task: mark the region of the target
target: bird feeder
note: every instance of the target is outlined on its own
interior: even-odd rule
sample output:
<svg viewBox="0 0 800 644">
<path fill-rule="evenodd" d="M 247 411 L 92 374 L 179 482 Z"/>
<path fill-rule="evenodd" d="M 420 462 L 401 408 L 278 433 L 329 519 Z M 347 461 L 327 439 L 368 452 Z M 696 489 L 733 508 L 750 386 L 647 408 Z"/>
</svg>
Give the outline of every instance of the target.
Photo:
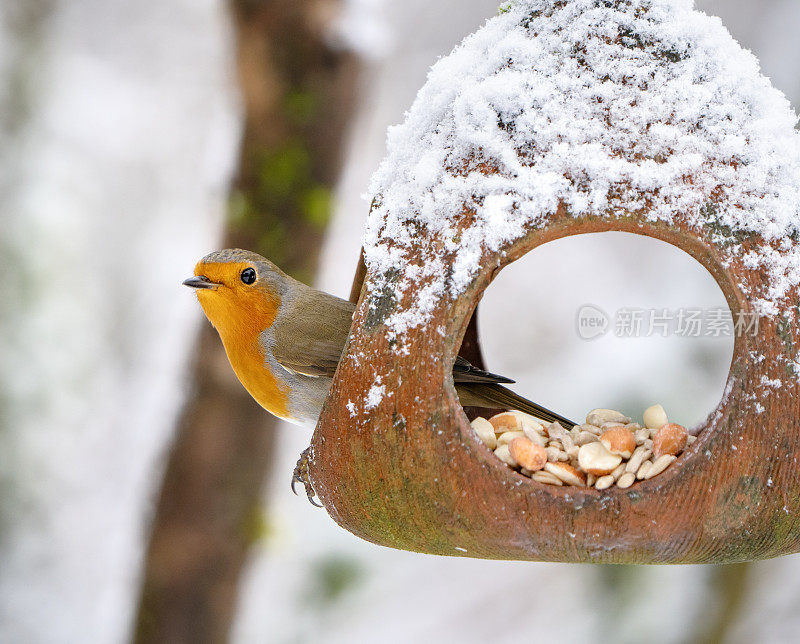
<svg viewBox="0 0 800 644">
<path fill-rule="evenodd" d="M 334 520 L 350 532 L 377 544 L 425 553 L 498 559 L 607 563 L 719 563 L 766 558 L 800 551 L 800 401 L 797 364 L 800 251 L 798 247 L 800 156 L 794 116 L 785 98 L 760 75 L 755 59 L 740 48 L 717 20 L 693 11 L 689 0 L 521 0 L 510 4 L 433 68 L 404 124 L 390 131 L 388 156 L 374 177 L 362 270 L 356 275 L 357 308 L 351 334 L 313 438 L 309 469 L 315 492 Z M 450 369 L 463 346 L 478 360 L 473 320 L 479 298 L 500 269 L 534 248 L 567 235 L 619 230 L 655 237 L 688 252 L 713 275 L 727 299 L 734 321 L 755 315 L 758 333 L 738 333 L 724 397 L 702 426 L 699 437 L 665 473 L 625 490 L 543 486 L 499 462 L 474 433 L 455 393 Z M 569 367 L 553 375 L 569 386 Z"/>
</svg>

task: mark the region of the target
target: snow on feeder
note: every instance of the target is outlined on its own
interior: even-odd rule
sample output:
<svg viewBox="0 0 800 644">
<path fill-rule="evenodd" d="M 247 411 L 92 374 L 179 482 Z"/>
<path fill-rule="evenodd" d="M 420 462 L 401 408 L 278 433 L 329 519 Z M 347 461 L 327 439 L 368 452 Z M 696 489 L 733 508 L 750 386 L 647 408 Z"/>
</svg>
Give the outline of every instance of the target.
<svg viewBox="0 0 800 644">
<path fill-rule="evenodd" d="M 315 491 L 333 518 L 346 529 L 377 544 L 429 553 L 488 558 L 584 562 L 671 563 L 726 562 L 769 557 L 800 551 L 800 442 L 797 315 L 800 274 L 800 150 L 794 115 L 786 99 L 760 74 L 756 59 L 739 47 L 718 20 L 694 11 L 689 0 L 521 0 L 511 3 L 433 67 L 404 123 L 390 130 L 387 156 L 372 181 L 373 203 L 364 244 L 365 271 L 358 271 L 354 293 L 361 293 L 351 335 L 312 442 L 309 467 Z M 688 252 L 712 273 L 726 297 L 735 320 L 750 314 L 760 315 L 758 335 L 738 334 L 725 395 L 694 441 L 667 471 L 626 490 L 547 486 L 526 478 L 501 463 L 475 435 L 455 393 L 450 371 L 481 295 L 499 269 L 541 244 L 569 235 L 613 230 L 639 233 L 666 241 Z"/>
</svg>

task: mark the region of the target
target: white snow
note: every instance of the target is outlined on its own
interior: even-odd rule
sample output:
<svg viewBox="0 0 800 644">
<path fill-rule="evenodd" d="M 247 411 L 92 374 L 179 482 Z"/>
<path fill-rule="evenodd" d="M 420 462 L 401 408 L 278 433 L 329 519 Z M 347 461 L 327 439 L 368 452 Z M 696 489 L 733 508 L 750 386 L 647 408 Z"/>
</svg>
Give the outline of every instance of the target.
<svg viewBox="0 0 800 644">
<path fill-rule="evenodd" d="M 386 386 L 380 384 L 380 378 L 378 377 L 375 384 L 372 385 L 365 399 L 365 409 L 370 410 L 378 406 L 386 393 Z"/>
<path fill-rule="evenodd" d="M 794 128 L 798 119 L 785 98 L 760 72 L 756 58 L 737 44 L 719 20 L 693 10 L 690 0 L 632 0 L 612 4 L 595 0 L 518 0 L 433 66 L 403 124 L 389 129 L 387 156 L 373 176 L 368 197 L 375 200 L 363 242 L 375 292 L 390 287 L 398 298 L 414 288 L 415 305 L 386 322 L 395 333 L 425 323 L 441 298 L 459 294 L 472 282 L 484 253 L 500 251 L 532 226 L 543 226 L 561 203 L 572 216 L 628 216 L 647 208 L 647 217 L 665 222 L 684 221 L 697 230 L 710 232 L 729 257 L 744 253 L 740 241 L 751 236 L 764 241 L 746 255 L 750 266 L 765 269 L 769 281 L 762 293 L 743 283 L 761 314 L 775 315 L 788 291 L 800 281 L 800 250 L 789 237 L 798 235 L 800 168 L 800 139 Z M 463 231 L 456 226 L 465 205 L 475 212 L 474 222 Z"/>
</svg>

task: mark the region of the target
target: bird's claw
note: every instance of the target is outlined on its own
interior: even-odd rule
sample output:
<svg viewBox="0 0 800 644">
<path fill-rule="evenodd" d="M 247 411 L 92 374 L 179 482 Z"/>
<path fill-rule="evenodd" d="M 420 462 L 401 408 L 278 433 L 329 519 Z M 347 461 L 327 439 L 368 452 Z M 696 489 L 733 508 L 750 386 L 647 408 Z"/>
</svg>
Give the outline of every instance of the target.
<svg viewBox="0 0 800 644">
<path fill-rule="evenodd" d="M 297 483 L 302 483 L 304 487 L 308 499 L 311 504 L 317 507 L 322 507 L 324 506 L 315 499 L 316 495 L 310 480 L 309 467 L 311 446 L 302 452 L 293 473 L 291 484 L 292 491 L 297 495 L 296 486 Z"/>
</svg>

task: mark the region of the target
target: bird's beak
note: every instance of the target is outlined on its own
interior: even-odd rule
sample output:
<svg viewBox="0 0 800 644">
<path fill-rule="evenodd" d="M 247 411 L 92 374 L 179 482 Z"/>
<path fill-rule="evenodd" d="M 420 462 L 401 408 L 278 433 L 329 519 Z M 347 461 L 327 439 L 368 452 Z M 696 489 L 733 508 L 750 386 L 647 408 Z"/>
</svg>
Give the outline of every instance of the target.
<svg viewBox="0 0 800 644">
<path fill-rule="evenodd" d="M 201 275 L 189 278 L 182 282 L 183 285 L 188 286 L 195 289 L 215 289 L 220 285 L 212 281 L 206 277 Z"/>
</svg>

